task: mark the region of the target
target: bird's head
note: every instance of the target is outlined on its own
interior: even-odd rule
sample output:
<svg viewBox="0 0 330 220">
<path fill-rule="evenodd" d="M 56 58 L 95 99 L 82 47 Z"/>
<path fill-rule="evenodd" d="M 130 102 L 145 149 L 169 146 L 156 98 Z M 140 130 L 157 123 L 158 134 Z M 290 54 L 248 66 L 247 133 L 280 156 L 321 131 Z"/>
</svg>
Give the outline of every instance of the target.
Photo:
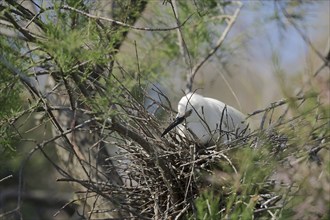
<svg viewBox="0 0 330 220">
<path fill-rule="evenodd" d="M 178 113 L 175 119 L 164 131 L 161 136 L 162 137 L 170 131 L 175 127 L 180 124 L 184 122 L 188 117 L 195 113 L 196 109 L 198 105 L 198 101 L 202 101 L 198 99 L 204 98 L 203 97 L 197 94 L 192 93 L 188 93 L 188 94 L 182 97 L 178 104 Z"/>
<path fill-rule="evenodd" d="M 175 127 L 180 124 L 188 117 L 192 114 L 193 110 L 191 109 L 188 110 L 182 114 L 180 113 L 178 113 L 175 119 L 164 131 L 161 135 L 161 137 L 162 137 L 170 131 Z"/>
</svg>

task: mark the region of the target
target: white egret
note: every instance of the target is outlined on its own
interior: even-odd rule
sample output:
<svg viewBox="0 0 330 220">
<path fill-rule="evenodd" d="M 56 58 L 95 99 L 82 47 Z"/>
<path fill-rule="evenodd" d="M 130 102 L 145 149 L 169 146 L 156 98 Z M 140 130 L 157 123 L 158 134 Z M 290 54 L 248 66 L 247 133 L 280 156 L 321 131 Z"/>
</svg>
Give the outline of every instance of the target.
<svg viewBox="0 0 330 220">
<path fill-rule="evenodd" d="M 238 137 L 243 136 L 248 128 L 247 124 L 245 122 L 245 116 L 241 112 L 230 106 L 218 100 L 201 96 L 195 93 L 189 93 L 182 97 L 178 104 L 178 113 L 175 119 L 165 130 L 162 134 L 162 137 L 175 127 L 176 127 L 179 135 L 187 138 L 192 137 L 201 144 L 215 143 L 219 141 L 223 142 L 234 139 Z"/>
</svg>

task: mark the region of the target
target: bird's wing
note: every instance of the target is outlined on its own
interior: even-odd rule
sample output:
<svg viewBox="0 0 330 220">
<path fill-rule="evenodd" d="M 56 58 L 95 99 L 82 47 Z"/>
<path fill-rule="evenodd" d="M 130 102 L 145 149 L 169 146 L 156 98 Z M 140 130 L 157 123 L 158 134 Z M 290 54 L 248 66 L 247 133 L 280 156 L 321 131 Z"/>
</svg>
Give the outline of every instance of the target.
<svg viewBox="0 0 330 220">
<path fill-rule="evenodd" d="M 225 104 L 226 103 L 221 102 L 221 101 L 210 98 L 205 98 L 205 105 L 208 105 L 208 109 L 217 109 L 218 111 L 217 117 L 209 120 L 219 120 L 219 125 L 222 120 L 222 124 L 226 126 L 228 130 L 237 129 L 235 128 L 240 127 L 244 124 L 242 123 L 245 119 L 245 115 L 233 107 Z M 214 115 L 214 112 L 208 112 L 208 115 Z"/>
</svg>

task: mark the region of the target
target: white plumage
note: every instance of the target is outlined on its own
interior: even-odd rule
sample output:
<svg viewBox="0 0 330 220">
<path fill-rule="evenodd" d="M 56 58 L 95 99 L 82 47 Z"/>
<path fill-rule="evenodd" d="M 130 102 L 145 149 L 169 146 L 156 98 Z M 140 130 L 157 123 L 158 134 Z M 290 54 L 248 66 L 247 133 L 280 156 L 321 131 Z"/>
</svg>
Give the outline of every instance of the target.
<svg viewBox="0 0 330 220">
<path fill-rule="evenodd" d="M 189 93 L 182 97 L 178 104 L 178 113 L 174 122 L 169 125 L 165 130 L 162 135 L 163 136 L 175 127 L 177 127 L 178 134 L 183 137 L 196 139 L 201 144 L 205 144 L 219 142 L 217 141 L 223 142 L 234 139 L 245 134 L 247 129 L 247 125 L 245 122 L 245 116 L 241 112 L 230 106 L 218 100 L 201 96 L 195 93 Z"/>
</svg>

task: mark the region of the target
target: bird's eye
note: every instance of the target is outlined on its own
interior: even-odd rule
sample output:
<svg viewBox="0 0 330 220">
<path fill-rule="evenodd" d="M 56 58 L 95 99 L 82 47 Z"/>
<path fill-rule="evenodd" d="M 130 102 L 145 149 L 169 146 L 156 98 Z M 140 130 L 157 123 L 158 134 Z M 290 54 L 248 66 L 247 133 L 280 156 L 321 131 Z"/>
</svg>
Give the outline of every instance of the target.
<svg viewBox="0 0 330 220">
<path fill-rule="evenodd" d="M 193 110 L 191 109 L 187 111 L 186 110 L 184 117 L 185 115 L 185 118 L 191 115 Z"/>
</svg>

